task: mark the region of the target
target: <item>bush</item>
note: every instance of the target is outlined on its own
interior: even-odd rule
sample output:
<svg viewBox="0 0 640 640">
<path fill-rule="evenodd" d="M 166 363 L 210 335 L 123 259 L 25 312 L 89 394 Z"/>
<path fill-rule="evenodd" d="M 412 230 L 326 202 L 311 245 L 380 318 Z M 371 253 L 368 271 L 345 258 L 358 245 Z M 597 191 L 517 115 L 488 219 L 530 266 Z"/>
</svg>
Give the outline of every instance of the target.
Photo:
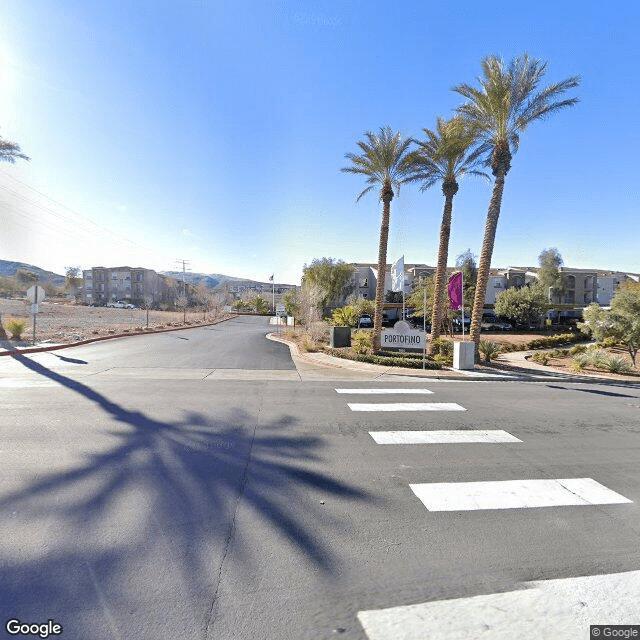
<svg viewBox="0 0 640 640">
<path fill-rule="evenodd" d="M 603 348 L 612 348 L 618 346 L 619 342 L 616 338 L 612 337 L 607 337 L 598 344 Z"/>
<path fill-rule="evenodd" d="M 570 349 L 568 353 L 572 356 L 575 356 L 579 354 L 585 353 L 587 350 L 587 346 L 585 345 L 576 345 Z"/>
<path fill-rule="evenodd" d="M 365 354 L 373 352 L 373 332 L 370 330 L 360 330 L 353 333 L 351 337 L 353 351 L 357 354 Z"/>
<path fill-rule="evenodd" d="M 20 340 L 22 335 L 26 328 L 26 321 L 15 319 L 10 319 L 7 323 L 6 327 L 11 335 L 11 339 Z"/>
<path fill-rule="evenodd" d="M 308 352 L 314 352 L 318 350 L 314 342 L 307 337 L 303 337 L 303 348 Z"/>
<path fill-rule="evenodd" d="M 328 324 L 335 326 L 346 326 L 355 327 L 358 323 L 359 315 L 355 307 L 351 306 L 346 306 L 334 310 Z"/>
<path fill-rule="evenodd" d="M 594 346 L 589 347 L 585 353 L 588 363 L 598 368 L 606 368 L 608 361 L 609 357 L 606 351 L 603 350 Z"/>
<path fill-rule="evenodd" d="M 566 333 L 540 338 L 534 339 L 527 344 L 526 348 L 531 350 L 536 349 L 552 348 L 567 343 L 577 342 L 586 338 L 577 334 Z"/>
<path fill-rule="evenodd" d="M 485 340 L 481 340 L 478 346 L 479 353 L 483 356 L 484 360 L 489 361 L 497 355 L 501 351 L 500 347 L 497 343 L 490 341 Z"/>
<path fill-rule="evenodd" d="M 441 338 L 437 338 L 431 343 L 434 348 L 438 350 L 439 354 L 443 356 L 452 356 L 454 347 L 452 341 Z"/>
<path fill-rule="evenodd" d="M 548 365 L 548 364 L 550 357 L 548 353 L 546 352 L 539 352 L 541 353 L 536 353 L 531 356 L 531 359 L 535 362 L 542 365 Z"/>
<path fill-rule="evenodd" d="M 453 362 L 452 358 L 442 354 L 438 354 L 433 357 L 433 361 L 438 365 L 438 369 L 444 366 L 452 366 Z"/>
<path fill-rule="evenodd" d="M 624 358 L 619 356 L 613 355 L 608 355 L 603 361 L 601 367 L 605 369 L 611 373 L 626 373 L 630 372 L 634 369 L 629 362 Z"/>
<path fill-rule="evenodd" d="M 578 354 L 574 357 L 569 366 L 573 371 L 578 372 L 582 372 L 586 367 L 589 364 L 588 360 L 588 356 L 584 353 Z"/>
<path fill-rule="evenodd" d="M 423 363 L 422 358 L 412 357 L 406 354 L 383 355 L 379 354 L 358 354 L 353 357 L 355 361 L 386 366 L 396 366 L 419 369 L 423 368 Z M 334 356 L 347 359 L 351 359 L 348 351 L 344 350 L 326 347 L 325 352 Z M 425 363 L 425 369 L 436 370 L 441 368 L 434 359 L 426 358 Z"/>
</svg>

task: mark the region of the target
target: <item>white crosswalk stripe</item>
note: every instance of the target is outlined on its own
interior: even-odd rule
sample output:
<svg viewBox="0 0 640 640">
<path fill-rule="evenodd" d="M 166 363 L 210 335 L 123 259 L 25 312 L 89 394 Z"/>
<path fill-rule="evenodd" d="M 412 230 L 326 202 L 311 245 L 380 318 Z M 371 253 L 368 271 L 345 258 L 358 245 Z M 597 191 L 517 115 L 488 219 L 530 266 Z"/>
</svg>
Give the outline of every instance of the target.
<svg viewBox="0 0 640 640">
<path fill-rule="evenodd" d="M 433 394 L 433 391 L 425 389 L 409 388 L 391 389 L 383 388 L 379 389 L 369 388 L 343 388 L 334 390 L 340 394 L 365 394 L 374 395 L 397 394 L 413 394 L 417 395 L 428 394 Z"/>
<path fill-rule="evenodd" d="M 417 484 L 409 484 L 412 490 L 429 511 L 457 511 L 526 508 L 579 505 L 597 505 L 631 503 L 632 501 L 605 487 L 591 478 L 574 478 L 570 479 L 545 479 Z"/>
<path fill-rule="evenodd" d="M 377 444 L 419 444 L 426 443 L 430 444 L 445 443 L 510 443 L 522 441 L 505 431 L 501 430 L 435 430 L 433 431 L 387 431 L 369 432 L 372 437 Z"/>
<path fill-rule="evenodd" d="M 378 411 L 382 412 L 401 411 L 466 411 L 465 408 L 456 403 L 437 403 L 347 403 L 349 407 L 352 411 L 358 411 L 373 412 Z"/>
</svg>

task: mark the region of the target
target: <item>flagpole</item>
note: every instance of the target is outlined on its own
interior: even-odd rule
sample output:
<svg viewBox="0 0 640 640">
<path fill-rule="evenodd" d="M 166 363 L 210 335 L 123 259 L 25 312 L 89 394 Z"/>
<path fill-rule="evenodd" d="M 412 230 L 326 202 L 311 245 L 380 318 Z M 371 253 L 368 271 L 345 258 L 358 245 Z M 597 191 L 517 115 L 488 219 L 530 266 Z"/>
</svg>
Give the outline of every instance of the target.
<svg viewBox="0 0 640 640">
<path fill-rule="evenodd" d="M 465 336 L 465 320 L 464 297 L 464 276 L 461 270 L 461 289 L 462 323 L 462 338 L 464 342 Z"/>
</svg>

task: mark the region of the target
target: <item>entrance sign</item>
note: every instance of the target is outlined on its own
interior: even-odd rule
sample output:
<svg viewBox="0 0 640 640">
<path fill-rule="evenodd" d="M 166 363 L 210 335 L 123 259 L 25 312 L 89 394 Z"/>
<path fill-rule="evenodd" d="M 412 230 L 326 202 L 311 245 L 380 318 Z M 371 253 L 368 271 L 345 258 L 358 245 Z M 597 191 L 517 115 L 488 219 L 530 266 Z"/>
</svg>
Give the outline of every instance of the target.
<svg viewBox="0 0 640 640">
<path fill-rule="evenodd" d="M 425 332 L 412 329 L 411 325 L 405 321 L 398 321 L 392 329 L 383 329 L 381 336 L 381 347 L 388 349 L 398 349 L 424 351 L 425 343 L 426 336 Z"/>
</svg>

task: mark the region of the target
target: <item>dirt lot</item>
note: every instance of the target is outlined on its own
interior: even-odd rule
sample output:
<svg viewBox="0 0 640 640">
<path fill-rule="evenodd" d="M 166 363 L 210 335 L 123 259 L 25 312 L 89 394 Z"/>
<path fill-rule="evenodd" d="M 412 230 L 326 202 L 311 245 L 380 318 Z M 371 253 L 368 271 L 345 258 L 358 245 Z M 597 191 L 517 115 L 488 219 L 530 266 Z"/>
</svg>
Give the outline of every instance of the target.
<svg viewBox="0 0 640 640">
<path fill-rule="evenodd" d="M 40 309 L 36 319 L 36 342 L 66 343 L 105 336 L 126 333 L 145 329 L 147 325 L 147 311 L 139 309 L 122 309 L 102 307 L 91 307 L 58 301 L 46 301 L 40 304 Z M 3 327 L 13 318 L 25 321 L 26 326 L 22 342 L 12 341 L 17 347 L 32 339 L 32 317 L 30 313 L 31 304 L 24 300 L 10 299 L 1 299 L 0 304 L 0 311 Z M 183 312 L 158 311 L 150 310 L 149 315 L 149 328 L 164 328 L 185 326 Z M 186 324 L 191 325 L 214 321 L 225 314 L 204 313 L 202 311 L 186 311 Z"/>
</svg>

